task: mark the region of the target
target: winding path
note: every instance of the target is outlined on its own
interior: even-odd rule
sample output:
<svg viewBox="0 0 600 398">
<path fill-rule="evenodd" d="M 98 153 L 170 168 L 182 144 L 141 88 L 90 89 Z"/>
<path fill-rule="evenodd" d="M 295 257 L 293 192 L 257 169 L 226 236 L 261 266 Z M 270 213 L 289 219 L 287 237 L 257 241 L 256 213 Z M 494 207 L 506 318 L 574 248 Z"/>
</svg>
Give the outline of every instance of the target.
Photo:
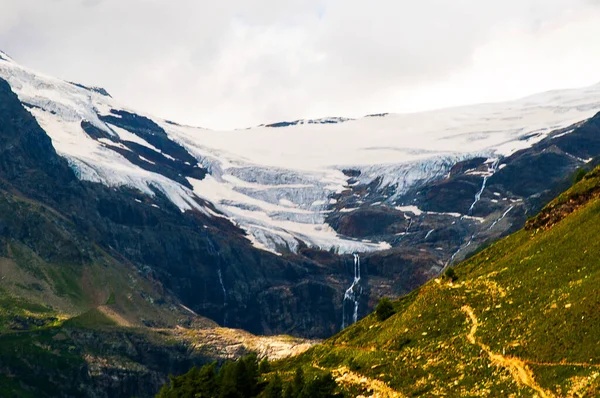
<svg viewBox="0 0 600 398">
<path fill-rule="evenodd" d="M 490 347 L 481 342 L 478 342 L 475 336 L 479 323 L 477 318 L 470 306 L 466 305 L 461 308 L 467 315 L 471 321 L 472 325 L 470 331 L 466 337 L 471 344 L 477 345 L 488 354 L 491 362 L 508 370 L 513 378 L 518 384 L 526 386 L 537 392 L 541 398 L 551 398 L 555 395 L 542 388 L 535 380 L 533 373 L 529 368 L 524 361 L 514 357 L 509 357 L 493 352 Z"/>
</svg>

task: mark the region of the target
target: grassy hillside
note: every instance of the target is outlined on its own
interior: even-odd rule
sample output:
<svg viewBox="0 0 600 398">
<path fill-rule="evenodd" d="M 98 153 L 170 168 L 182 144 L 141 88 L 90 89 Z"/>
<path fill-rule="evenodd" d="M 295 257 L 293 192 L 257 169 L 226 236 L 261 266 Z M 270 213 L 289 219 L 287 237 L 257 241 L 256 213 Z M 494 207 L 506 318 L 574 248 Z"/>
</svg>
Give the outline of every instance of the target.
<svg viewBox="0 0 600 398">
<path fill-rule="evenodd" d="M 396 314 L 381 323 L 373 314 L 299 357 L 278 364 L 278 370 L 291 371 L 295 366 L 329 368 L 352 395 L 375 392 L 382 396 L 487 396 L 590 397 L 600 395 L 600 172 L 596 169 L 583 180 L 551 203 L 522 230 L 498 242 L 455 268 L 455 280 L 444 277 L 432 281 L 394 304 Z"/>
</svg>

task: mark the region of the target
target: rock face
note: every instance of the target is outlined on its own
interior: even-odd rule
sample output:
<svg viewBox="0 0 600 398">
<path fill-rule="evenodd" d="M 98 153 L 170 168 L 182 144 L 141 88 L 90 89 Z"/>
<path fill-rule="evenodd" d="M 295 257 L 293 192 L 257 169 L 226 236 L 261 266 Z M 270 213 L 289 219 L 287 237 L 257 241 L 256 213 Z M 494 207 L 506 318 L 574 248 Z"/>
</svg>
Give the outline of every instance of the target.
<svg viewBox="0 0 600 398">
<path fill-rule="evenodd" d="M 337 202 L 335 210 L 326 219 L 339 233 L 358 238 L 372 240 L 384 240 L 391 243 L 397 253 L 396 262 L 420 262 L 423 269 L 431 268 L 430 273 L 439 273 L 443 267 L 457 262 L 484 245 L 522 227 L 527 218 L 535 214 L 551 199 L 570 185 L 575 171 L 579 168 L 589 168 L 594 164 L 593 159 L 600 155 L 599 132 L 600 114 L 587 121 L 552 132 L 544 139 L 528 148 L 518 151 L 507 157 L 487 158 L 475 158 L 455 163 L 444 177 L 414 185 L 400 195 L 392 197 L 389 190 L 383 189 L 380 182 L 350 184 L 349 189 L 335 197 Z M 368 254 L 364 260 L 367 264 L 371 257 L 380 258 L 379 254 Z M 394 294 L 400 294 L 403 290 L 395 289 Z M 352 208 L 351 212 L 343 211 Z"/>
<path fill-rule="evenodd" d="M 381 295 L 401 296 L 437 275 L 446 265 L 459 260 L 477 248 L 522 226 L 527 218 L 569 183 L 570 175 L 600 153 L 597 116 L 582 123 L 600 107 L 596 97 L 598 87 L 581 92 L 582 103 L 572 101 L 579 94 L 570 92 L 557 106 L 528 105 L 527 112 L 549 117 L 546 127 L 502 113 L 493 120 L 511 131 L 458 132 L 449 127 L 431 143 L 434 149 L 372 146 L 361 148 L 354 154 L 376 152 L 387 157 L 378 163 L 323 165 L 323 158 L 314 158 L 319 167 L 286 169 L 276 164 L 257 164 L 260 154 L 249 160 L 237 153 L 238 143 L 230 141 L 231 152 L 219 146 L 219 133 L 182 126 L 123 109 L 103 90 L 43 77 L 19 66 L 6 57 L 0 60 L 0 191 L 4 196 L 0 226 L 1 256 L 10 257 L 6 243 L 17 242 L 45 262 L 78 266 L 110 260 L 135 271 L 135 278 L 153 287 L 143 300 L 159 308 L 182 305 L 225 326 L 244 329 L 257 334 L 288 334 L 319 338 L 332 335 L 347 323 L 348 295 L 359 318 L 367 314 Z M 337 118 L 276 124 L 233 134 L 238 140 L 250 135 L 265 137 L 308 134 L 315 128 L 334 133 L 364 127 L 363 135 L 394 137 L 396 115 L 376 115 L 356 121 Z M 149 316 L 140 321 L 149 327 L 166 327 L 178 322 Z M 461 152 L 458 144 L 488 140 L 493 144 Z M 30 212 L 16 197 L 41 208 Z M 505 140 L 519 150 L 500 151 Z M 308 151 L 295 160 L 313 159 Z M 354 254 L 359 253 L 360 265 L 357 273 Z M 474 128 L 486 126 L 478 117 Z M 453 147 L 454 153 L 443 148 L 441 142 Z M 402 163 L 388 163 L 397 157 Z"/>
</svg>

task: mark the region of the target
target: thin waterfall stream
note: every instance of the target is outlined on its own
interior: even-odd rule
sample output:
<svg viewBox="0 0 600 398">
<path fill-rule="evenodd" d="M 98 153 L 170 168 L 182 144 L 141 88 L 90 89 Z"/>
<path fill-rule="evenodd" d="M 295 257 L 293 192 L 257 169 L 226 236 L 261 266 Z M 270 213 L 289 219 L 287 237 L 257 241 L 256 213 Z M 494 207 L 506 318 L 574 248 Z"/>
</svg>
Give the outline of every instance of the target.
<svg viewBox="0 0 600 398">
<path fill-rule="evenodd" d="M 346 318 L 346 302 L 349 301 L 353 302 L 353 306 L 352 321 L 350 324 L 356 323 L 358 319 L 359 299 L 362 289 L 359 284 L 361 279 L 361 270 L 360 257 L 357 253 L 353 254 L 354 260 L 354 278 L 352 283 L 350 287 L 345 291 L 344 298 L 342 307 L 343 309 L 342 330 L 343 329 L 348 326 Z"/>
</svg>

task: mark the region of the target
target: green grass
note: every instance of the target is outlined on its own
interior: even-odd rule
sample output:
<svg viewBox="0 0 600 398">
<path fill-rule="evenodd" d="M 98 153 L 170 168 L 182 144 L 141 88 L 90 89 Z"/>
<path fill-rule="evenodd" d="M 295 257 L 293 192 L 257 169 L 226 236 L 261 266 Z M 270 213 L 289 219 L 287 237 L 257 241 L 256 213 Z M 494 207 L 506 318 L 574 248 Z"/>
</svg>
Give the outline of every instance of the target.
<svg viewBox="0 0 600 398">
<path fill-rule="evenodd" d="M 97 309 L 91 309 L 83 314 L 65 321 L 64 324 L 65 327 L 87 329 L 96 329 L 106 327 L 110 327 L 117 326 L 117 324 L 103 313 Z"/>
<path fill-rule="evenodd" d="M 29 330 L 35 330 L 44 327 L 55 325 L 57 322 L 56 313 L 52 309 L 41 304 L 35 303 L 19 298 L 12 297 L 4 292 L 0 291 L 0 333 L 8 331 L 12 328 L 15 323 L 20 323 L 23 321 L 30 325 Z"/>
</svg>

